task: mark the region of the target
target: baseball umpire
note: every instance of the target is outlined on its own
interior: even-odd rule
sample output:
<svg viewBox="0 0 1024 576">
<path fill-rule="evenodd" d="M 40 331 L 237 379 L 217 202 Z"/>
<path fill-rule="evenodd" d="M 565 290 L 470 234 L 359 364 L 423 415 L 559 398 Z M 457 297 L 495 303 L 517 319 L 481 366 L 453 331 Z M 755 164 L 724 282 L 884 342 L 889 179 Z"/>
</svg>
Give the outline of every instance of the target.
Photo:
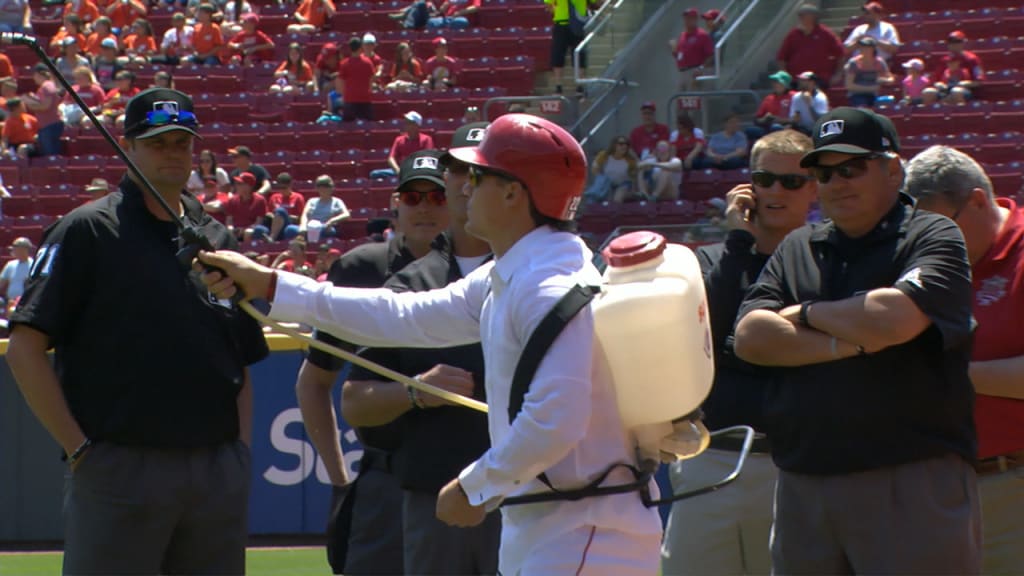
<svg viewBox="0 0 1024 576">
<path fill-rule="evenodd" d="M 178 229 L 130 172 L 112 194 L 74 210 L 47 231 L 23 298 L 14 315 L 8 358 L 19 386 L 33 412 L 63 449 L 70 467 L 65 486 L 65 574 L 244 573 L 250 469 L 249 445 L 252 396 L 248 367 L 269 353 L 259 325 L 230 302 L 213 296 L 191 271 L 183 270 L 175 255 L 179 248 Z M 183 191 L 190 172 L 198 125 L 189 96 L 170 89 L 148 89 L 127 103 L 123 144 L 128 155 L 167 202 L 220 248 L 235 249 L 235 241 L 223 226 L 204 213 L 199 202 Z M 56 360 L 52 367 L 45 352 L 54 347 Z"/>
</svg>

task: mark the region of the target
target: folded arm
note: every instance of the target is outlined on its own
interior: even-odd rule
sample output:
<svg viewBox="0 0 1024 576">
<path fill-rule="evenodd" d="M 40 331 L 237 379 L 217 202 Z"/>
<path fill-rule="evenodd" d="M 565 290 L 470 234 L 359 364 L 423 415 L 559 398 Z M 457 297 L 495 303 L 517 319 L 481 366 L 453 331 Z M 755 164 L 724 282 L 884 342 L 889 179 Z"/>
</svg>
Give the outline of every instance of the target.
<svg viewBox="0 0 1024 576">
<path fill-rule="evenodd" d="M 971 362 L 969 370 L 970 377 L 977 393 L 992 396 L 1024 400 L 1024 355 L 1009 358 Z"/>
</svg>

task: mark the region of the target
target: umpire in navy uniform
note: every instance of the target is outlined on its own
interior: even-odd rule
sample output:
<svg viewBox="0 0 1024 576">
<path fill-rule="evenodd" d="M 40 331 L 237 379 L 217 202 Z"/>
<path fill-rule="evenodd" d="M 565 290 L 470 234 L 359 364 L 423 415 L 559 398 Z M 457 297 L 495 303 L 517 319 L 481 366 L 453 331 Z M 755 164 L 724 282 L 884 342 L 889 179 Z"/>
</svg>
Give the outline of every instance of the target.
<svg viewBox="0 0 1024 576">
<path fill-rule="evenodd" d="M 775 574 L 978 574 L 981 565 L 979 501 L 974 467 L 976 443 L 972 410 L 974 392 L 968 374 L 973 331 L 970 267 L 964 242 L 956 223 L 943 216 L 917 209 L 912 198 L 899 192 L 904 177 L 896 132 L 890 120 L 865 109 L 839 108 L 819 118 L 813 133 L 815 148 L 800 161 L 817 178 L 819 201 L 828 221 L 793 231 L 777 248 L 739 310 L 734 343 L 735 354 L 749 363 L 781 367 L 779 378 L 769 384 L 765 405 L 766 426 L 779 476 L 774 510 L 772 562 Z"/>
<path fill-rule="evenodd" d="M 260 326 L 231 303 L 213 298 L 194 273 L 178 263 L 179 229 L 129 172 L 116 192 L 72 211 L 46 233 L 23 298 L 12 319 L 13 328 L 7 360 L 31 409 L 64 451 L 70 467 L 65 486 L 65 574 L 244 574 L 250 470 L 251 383 L 248 367 L 269 354 Z M 193 144 L 198 126 L 190 97 L 176 90 L 150 89 L 135 96 L 126 106 L 125 151 L 168 204 L 220 249 L 238 249 L 224 227 L 204 212 L 200 203 L 183 191 L 192 167 Z M 52 367 L 45 352 L 54 347 L 56 360 Z"/>
<path fill-rule="evenodd" d="M 499 514 L 489 515 L 482 524 L 471 528 L 450 527 L 436 518 L 437 496 L 443 486 L 490 447 L 486 415 L 448 402 L 395 382 L 381 381 L 376 375 L 356 367 L 344 387 L 343 407 L 346 420 L 359 426 L 396 426 L 402 436 L 392 455 L 393 471 L 403 490 L 403 523 L 404 575 L 429 574 L 464 575 L 497 573 L 501 526 Z M 468 181 L 468 166 L 445 154 L 446 169 L 440 164 L 441 153 L 433 149 L 416 152 L 402 163 L 401 202 L 417 205 L 429 202 L 447 206 L 450 218 L 449 230 L 436 241 L 431 251 L 393 276 L 384 286 L 396 291 L 425 291 L 441 288 L 464 277 L 491 258 L 489 245 L 466 232 L 467 198 L 461 191 Z M 371 349 L 360 352 L 364 357 L 448 391 L 483 400 L 484 359 L 480 343 L 443 349 Z M 487 123 L 474 123 L 461 127 L 453 137 L 453 147 L 475 146 L 480 140 Z"/>
</svg>

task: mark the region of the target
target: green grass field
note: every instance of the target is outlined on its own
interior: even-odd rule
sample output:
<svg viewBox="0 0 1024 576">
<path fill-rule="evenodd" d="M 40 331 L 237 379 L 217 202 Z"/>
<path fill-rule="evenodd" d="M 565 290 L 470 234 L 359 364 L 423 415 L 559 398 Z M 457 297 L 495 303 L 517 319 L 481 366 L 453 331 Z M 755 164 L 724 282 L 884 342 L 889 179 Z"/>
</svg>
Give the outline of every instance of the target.
<svg viewBox="0 0 1024 576">
<path fill-rule="evenodd" d="M 314 548 L 251 548 L 247 550 L 247 576 L 304 576 L 329 575 L 331 571 L 326 559 L 326 554 L 322 547 Z M 50 576 L 60 574 L 62 553 L 56 552 L 50 553 L 0 553 L 0 576 L 28 576 L 43 575 Z"/>
</svg>

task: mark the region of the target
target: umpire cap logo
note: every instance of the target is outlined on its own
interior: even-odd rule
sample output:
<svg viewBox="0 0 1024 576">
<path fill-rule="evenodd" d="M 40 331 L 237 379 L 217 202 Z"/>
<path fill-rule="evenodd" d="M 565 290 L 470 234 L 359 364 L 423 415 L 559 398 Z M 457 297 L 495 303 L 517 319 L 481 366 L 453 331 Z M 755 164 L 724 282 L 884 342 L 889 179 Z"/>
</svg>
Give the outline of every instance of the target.
<svg viewBox="0 0 1024 576">
<path fill-rule="evenodd" d="M 422 169 L 438 170 L 439 166 L 438 159 L 430 156 L 422 156 L 415 159 L 413 163 L 413 169 L 419 170 Z"/>
<path fill-rule="evenodd" d="M 174 101 L 158 101 L 153 103 L 153 111 L 163 111 L 176 116 L 179 114 L 179 103 Z"/>
<path fill-rule="evenodd" d="M 469 131 L 465 139 L 470 142 L 478 142 L 482 141 L 486 129 L 480 128 L 476 128 Z"/>
<path fill-rule="evenodd" d="M 845 120 L 834 120 L 823 123 L 820 129 L 819 138 L 823 138 L 842 134 L 844 130 L 845 124 Z"/>
</svg>

